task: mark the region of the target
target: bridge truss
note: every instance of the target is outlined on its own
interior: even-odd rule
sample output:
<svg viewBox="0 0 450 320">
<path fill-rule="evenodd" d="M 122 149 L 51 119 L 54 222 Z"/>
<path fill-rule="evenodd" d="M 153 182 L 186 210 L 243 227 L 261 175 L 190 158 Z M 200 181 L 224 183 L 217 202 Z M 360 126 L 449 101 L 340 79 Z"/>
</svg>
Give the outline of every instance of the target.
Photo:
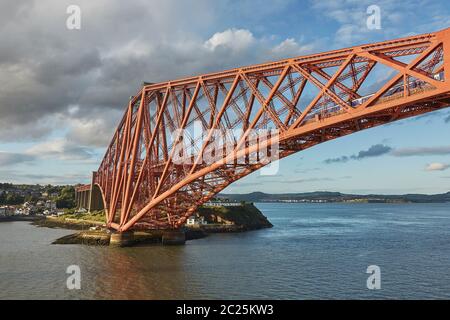
<svg viewBox="0 0 450 320">
<path fill-rule="evenodd" d="M 279 147 L 277 155 L 280 159 L 318 144 L 362 130 L 444 108 L 450 105 L 450 29 L 437 32 L 299 57 L 156 84 L 144 84 L 136 96 L 132 98 L 107 150 L 99 169 L 94 173 L 93 184 L 100 188 L 107 216 L 108 226 L 122 232 L 134 228 L 178 228 L 201 205 L 232 183 L 263 167 L 266 163 L 252 161 L 276 143 Z M 225 132 L 237 129 L 242 133 L 224 142 L 224 147 L 232 146 L 221 158 L 207 165 L 201 160 L 214 140 L 213 130 Z M 192 136 L 191 147 L 186 147 L 181 134 L 174 134 L 179 129 L 191 130 L 197 122 L 207 134 L 199 140 Z M 279 134 L 253 142 L 249 141 L 250 132 L 256 129 L 275 129 Z M 189 157 L 189 163 L 179 163 L 173 160 L 181 154 Z"/>
</svg>

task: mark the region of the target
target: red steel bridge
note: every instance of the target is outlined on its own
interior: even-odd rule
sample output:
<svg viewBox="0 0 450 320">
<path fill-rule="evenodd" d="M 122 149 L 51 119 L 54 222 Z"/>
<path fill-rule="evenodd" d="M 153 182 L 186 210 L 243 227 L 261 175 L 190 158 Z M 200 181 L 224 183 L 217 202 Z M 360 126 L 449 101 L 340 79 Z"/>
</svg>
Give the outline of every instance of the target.
<svg viewBox="0 0 450 320">
<path fill-rule="evenodd" d="M 80 207 L 105 209 L 108 227 L 123 232 L 131 229 L 146 228 L 177 229 L 201 205 L 232 183 L 268 164 L 258 161 L 250 161 L 276 143 L 280 159 L 321 143 L 366 129 L 448 107 L 450 103 L 450 28 L 442 31 L 304 56 L 155 84 L 145 83 L 136 95 L 131 98 L 98 170 L 93 173 L 92 184 L 77 188 L 77 202 Z M 227 140 L 223 145 L 231 148 L 213 163 L 204 163 L 202 157 L 214 141 L 213 130 L 223 131 L 240 129 L 241 134 Z M 170 139 L 178 129 L 190 129 L 198 122 L 206 134 L 188 149 L 183 147 L 181 133 Z M 248 142 L 253 129 L 276 129 L 278 133 L 276 137 L 270 135 L 256 142 Z M 173 159 L 181 154 L 188 155 L 190 161 L 180 164 Z"/>
</svg>

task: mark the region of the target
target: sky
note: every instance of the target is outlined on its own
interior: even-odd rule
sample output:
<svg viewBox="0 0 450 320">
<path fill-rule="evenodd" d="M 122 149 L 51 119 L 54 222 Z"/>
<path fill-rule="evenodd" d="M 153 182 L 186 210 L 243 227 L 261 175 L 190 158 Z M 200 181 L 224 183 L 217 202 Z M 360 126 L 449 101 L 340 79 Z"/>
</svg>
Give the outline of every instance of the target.
<svg viewBox="0 0 450 320">
<path fill-rule="evenodd" d="M 99 0 L 93 1 L 5 0 L 0 3 L 0 182 L 52 184 L 88 183 L 92 171 L 97 169 L 130 96 L 137 92 L 143 81 L 155 82 L 285 58 L 450 28 L 450 6 L 447 0 L 420 1 L 354 0 L 332 1 L 257 0 L 221 1 L 195 0 L 141 0 L 131 1 Z M 239 193 L 258 191 L 277 193 L 283 192 L 336 191 L 351 193 L 438 193 L 450 191 L 450 109 L 441 111 L 367 130 L 316 146 L 280 161 L 276 176 L 262 176 L 257 172 L 229 186 L 224 192 Z M 77 5 L 81 10 L 81 29 L 69 30 L 66 25 L 68 5 Z M 377 5 L 381 11 L 381 29 L 371 30 L 366 27 L 369 5 Z"/>
</svg>

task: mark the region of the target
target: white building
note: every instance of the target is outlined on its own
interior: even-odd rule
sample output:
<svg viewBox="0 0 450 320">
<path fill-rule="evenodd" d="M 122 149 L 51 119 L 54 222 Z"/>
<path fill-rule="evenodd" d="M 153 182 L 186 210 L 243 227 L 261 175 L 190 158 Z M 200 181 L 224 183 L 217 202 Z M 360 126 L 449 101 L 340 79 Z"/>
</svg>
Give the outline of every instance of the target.
<svg viewBox="0 0 450 320">
<path fill-rule="evenodd" d="M 0 207 L 0 216 L 13 216 L 15 213 L 15 208 L 13 207 L 7 206 L 4 206 Z"/>
<path fill-rule="evenodd" d="M 187 222 L 186 220 L 186 225 L 195 225 L 196 218 L 195 216 L 192 216 L 188 217 Z"/>
<path fill-rule="evenodd" d="M 239 202 L 222 202 L 218 201 L 218 202 L 209 201 L 205 203 L 204 202 L 204 206 L 222 207 L 234 207 L 241 206 L 241 203 Z"/>
<path fill-rule="evenodd" d="M 198 217 L 196 216 L 191 216 L 187 219 L 186 224 L 188 226 L 193 226 L 206 225 L 207 223 L 204 218 L 203 216 Z"/>
<path fill-rule="evenodd" d="M 56 211 L 57 207 L 56 206 L 56 202 L 49 200 L 48 199 L 45 203 L 45 208 L 51 211 Z"/>
</svg>

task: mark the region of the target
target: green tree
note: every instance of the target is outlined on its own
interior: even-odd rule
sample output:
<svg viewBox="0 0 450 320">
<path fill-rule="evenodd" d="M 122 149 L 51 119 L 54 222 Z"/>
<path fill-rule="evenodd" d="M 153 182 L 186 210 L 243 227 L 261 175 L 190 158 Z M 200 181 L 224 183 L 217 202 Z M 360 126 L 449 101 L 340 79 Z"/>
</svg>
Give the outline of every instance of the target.
<svg viewBox="0 0 450 320">
<path fill-rule="evenodd" d="M 9 193 L 6 197 L 6 201 L 5 201 L 7 205 L 15 205 L 22 204 L 24 201 L 24 197 L 16 194 Z"/>
<path fill-rule="evenodd" d="M 75 207 L 75 188 L 72 186 L 66 186 L 61 189 L 61 190 L 60 194 L 56 200 L 56 204 L 58 208 L 66 208 L 70 209 Z"/>
<path fill-rule="evenodd" d="M 2 205 L 6 204 L 6 194 L 3 192 L 1 192 L 0 195 L 0 205 Z"/>
</svg>

